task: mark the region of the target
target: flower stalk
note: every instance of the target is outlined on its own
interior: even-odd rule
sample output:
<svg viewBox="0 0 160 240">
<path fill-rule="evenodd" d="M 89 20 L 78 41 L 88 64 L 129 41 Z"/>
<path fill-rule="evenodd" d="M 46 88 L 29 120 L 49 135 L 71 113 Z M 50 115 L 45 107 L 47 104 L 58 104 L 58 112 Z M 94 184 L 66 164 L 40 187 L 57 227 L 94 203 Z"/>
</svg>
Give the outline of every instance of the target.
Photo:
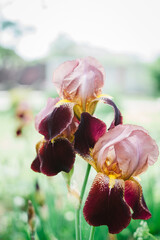
<svg viewBox="0 0 160 240">
<path fill-rule="evenodd" d="M 28 204 L 28 223 L 30 232 L 30 236 L 31 240 L 35 240 L 36 226 L 36 224 L 35 211 L 31 201 L 29 199 Z"/>
<path fill-rule="evenodd" d="M 117 240 L 117 238 L 115 234 L 110 234 L 109 232 L 109 240 Z"/>
<path fill-rule="evenodd" d="M 76 211 L 76 215 L 75 226 L 76 224 L 75 228 L 76 226 L 76 240 L 81 240 L 81 228 L 80 215 L 81 207 L 85 191 L 89 175 L 91 167 L 91 166 L 89 163 L 86 170 L 86 172 L 84 180 L 81 191 L 80 197 L 80 201 L 78 207 Z"/>
<path fill-rule="evenodd" d="M 90 234 L 89 239 L 89 240 L 93 240 L 94 238 L 95 231 L 95 227 L 93 226 L 91 226 Z"/>
<path fill-rule="evenodd" d="M 148 236 L 153 239 L 156 240 L 158 239 L 150 233 L 148 233 Z"/>
</svg>

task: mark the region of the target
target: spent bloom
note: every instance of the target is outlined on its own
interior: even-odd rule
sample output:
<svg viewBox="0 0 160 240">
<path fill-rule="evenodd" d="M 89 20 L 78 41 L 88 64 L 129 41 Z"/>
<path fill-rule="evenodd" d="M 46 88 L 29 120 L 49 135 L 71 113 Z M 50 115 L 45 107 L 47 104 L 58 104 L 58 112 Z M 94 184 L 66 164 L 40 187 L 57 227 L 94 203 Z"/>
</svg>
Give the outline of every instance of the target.
<svg viewBox="0 0 160 240">
<path fill-rule="evenodd" d="M 103 68 L 97 60 L 91 57 L 86 57 L 88 58 L 69 61 L 64 63 L 55 70 L 53 78 L 53 82 L 56 87 L 59 97 L 55 98 L 56 99 L 49 98 L 46 107 L 42 109 L 35 119 L 35 126 L 37 131 L 44 136 L 44 139 L 38 143 L 36 147 L 37 155 L 31 166 L 32 170 L 43 173 L 49 176 L 55 175 L 61 171 L 69 172 L 73 166 L 75 160 L 74 143 L 74 135 L 78 127 L 81 113 L 85 111 L 93 114 L 98 101 L 102 101 L 112 106 L 115 113 L 115 118 L 111 125 L 111 127 L 122 122 L 121 113 L 112 100 L 101 94 L 105 76 Z M 101 137 L 102 135 L 104 132 L 101 133 Z"/>
<path fill-rule="evenodd" d="M 98 136 L 100 131 L 104 131 L 105 125 L 103 122 L 95 118 L 87 113 L 83 113 L 81 117 L 81 122 L 75 136 L 75 148 L 95 169 L 97 173 L 84 206 L 83 213 L 86 220 L 89 224 L 94 226 L 107 225 L 110 233 L 118 233 L 129 225 L 131 218 L 136 219 L 142 219 L 146 220 L 152 216 L 148 209 L 144 199 L 141 186 L 136 177 L 147 170 L 148 166 L 153 165 L 158 158 L 158 148 L 155 142 L 144 128 L 138 126 L 126 124 L 126 125 L 121 124 L 109 130 L 100 137 Z M 131 215 L 130 207 L 134 211 Z M 93 133 L 92 129 L 96 129 Z"/>
</svg>

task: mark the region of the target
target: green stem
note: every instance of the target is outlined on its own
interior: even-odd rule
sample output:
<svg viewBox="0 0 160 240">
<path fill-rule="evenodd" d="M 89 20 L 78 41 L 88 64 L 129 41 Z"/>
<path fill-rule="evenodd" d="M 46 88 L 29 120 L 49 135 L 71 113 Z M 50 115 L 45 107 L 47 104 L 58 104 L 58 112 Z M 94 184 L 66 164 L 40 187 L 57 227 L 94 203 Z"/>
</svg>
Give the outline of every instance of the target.
<svg viewBox="0 0 160 240">
<path fill-rule="evenodd" d="M 109 235 L 109 240 L 117 240 L 116 234 L 110 234 L 109 232 L 108 237 Z"/>
<path fill-rule="evenodd" d="M 75 220 L 76 228 L 76 240 L 81 240 L 81 231 L 80 216 L 80 212 L 83 199 L 84 194 L 86 187 L 90 171 L 91 167 L 91 166 L 92 165 L 88 164 L 84 180 L 82 187 L 80 196 L 80 200 L 79 205 L 76 211 L 76 222 Z"/>
<path fill-rule="evenodd" d="M 92 226 L 91 227 L 90 233 L 89 240 L 93 240 L 94 238 L 95 228 L 96 227 Z"/>
<path fill-rule="evenodd" d="M 80 240 L 80 225 L 79 212 L 77 208 L 76 213 L 75 223 L 76 231 L 76 240 Z"/>
<path fill-rule="evenodd" d="M 150 233 L 147 234 L 153 239 L 156 240 L 158 239 Z"/>
<path fill-rule="evenodd" d="M 33 230 L 30 235 L 31 239 L 31 240 L 35 240 L 35 232 Z"/>
<path fill-rule="evenodd" d="M 89 165 L 88 163 L 86 172 L 85 177 L 81 191 L 80 198 L 81 201 L 79 205 L 81 206 L 81 205 L 83 198 L 85 190 L 89 175 L 91 167 L 90 163 Z"/>
</svg>

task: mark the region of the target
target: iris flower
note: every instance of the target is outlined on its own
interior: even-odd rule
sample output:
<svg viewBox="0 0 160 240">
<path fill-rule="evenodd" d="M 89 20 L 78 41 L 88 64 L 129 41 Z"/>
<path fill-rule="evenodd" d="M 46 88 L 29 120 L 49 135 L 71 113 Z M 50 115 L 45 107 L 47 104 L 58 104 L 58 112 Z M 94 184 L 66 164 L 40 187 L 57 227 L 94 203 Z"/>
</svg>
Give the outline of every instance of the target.
<svg viewBox="0 0 160 240">
<path fill-rule="evenodd" d="M 44 136 L 44 139 L 37 143 L 36 147 L 37 155 L 35 159 L 32 163 L 31 168 L 36 172 L 41 172 L 48 176 L 53 176 L 60 172 L 60 171 L 64 171 L 68 173 L 72 169 L 75 159 L 75 155 L 72 142 L 72 138 L 74 133 L 77 128 L 78 124 L 78 120 L 73 116 L 73 110 L 70 105 L 66 104 L 60 105 L 56 104 L 61 100 L 59 98 L 53 99 L 49 98 L 46 106 L 36 117 L 35 122 L 35 126 L 38 132 Z"/>
<path fill-rule="evenodd" d="M 93 115 L 98 101 L 102 101 L 112 106 L 115 112 L 115 120 L 111 123 L 111 128 L 115 125 L 119 124 L 122 120 L 122 118 L 119 110 L 111 99 L 101 94 L 105 76 L 103 68 L 97 60 L 91 57 L 86 57 L 88 58 L 69 61 L 65 62 L 56 69 L 53 76 L 53 82 L 60 97 L 53 99 L 49 97 L 46 107 L 36 116 L 35 125 L 37 131 L 44 136 L 44 139 L 36 145 L 37 155 L 31 166 L 32 170 L 51 176 L 55 175 L 61 171 L 69 172 L 73 166 L 75 160 L 74 143 L 74 135 L 78 127 L 80 118 L 82 112 L 87 112 Z M 102 136 L 105 130 L 99 133 L 99 136 Z"/>
<path fill-rule="evenodd" d="M 146 130 L 139 126 L 125 124 L 127 125 L 120 124 L 109 130 L 100 137 L 99 136 L 100 131 L 105 128 L 105 123 L 87 113 L 82 113 L 81 120 L 79 127 L 75 134 L 75 150 L 79 153 L 94 167 L 97 173 L 84 206 L 83 213 L 86 220 L 90 225 L 94 226 L 107 225 L 110 233 L 114 234 L 118 233 L 129 225 L 131 218 L 136 219 L 143 219 L 145 220 L 150 218 L 151 214 L 148 209 L 143 196 L 142 188 L 136 177 L 147 170 L 148 166 L 153 165 L 156 161 L 158 157 L 158 148 L 155 141 L 151 138 Z M 133 213 L 131 213 L 130 208 L 132 209 Z"/>
</svg>

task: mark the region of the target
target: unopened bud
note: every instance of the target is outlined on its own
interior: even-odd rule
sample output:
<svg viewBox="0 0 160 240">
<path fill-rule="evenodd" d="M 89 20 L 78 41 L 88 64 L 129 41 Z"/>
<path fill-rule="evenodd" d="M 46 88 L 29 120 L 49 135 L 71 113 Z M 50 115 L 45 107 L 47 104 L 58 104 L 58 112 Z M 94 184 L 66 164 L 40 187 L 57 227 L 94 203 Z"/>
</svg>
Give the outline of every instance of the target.
<svg viewBox="0 0 160 240">
<path fill-rule="evenodd" d="M 45 202 L 45 196 L 42 190 L 41 189 L 39 184 L 38 181 L 36 181 L 35 186 L 35 191 L 36 189 L 35 194 L 35 199 L 37 203 L 41 206 L 44 206 Z"/>
</svg>

